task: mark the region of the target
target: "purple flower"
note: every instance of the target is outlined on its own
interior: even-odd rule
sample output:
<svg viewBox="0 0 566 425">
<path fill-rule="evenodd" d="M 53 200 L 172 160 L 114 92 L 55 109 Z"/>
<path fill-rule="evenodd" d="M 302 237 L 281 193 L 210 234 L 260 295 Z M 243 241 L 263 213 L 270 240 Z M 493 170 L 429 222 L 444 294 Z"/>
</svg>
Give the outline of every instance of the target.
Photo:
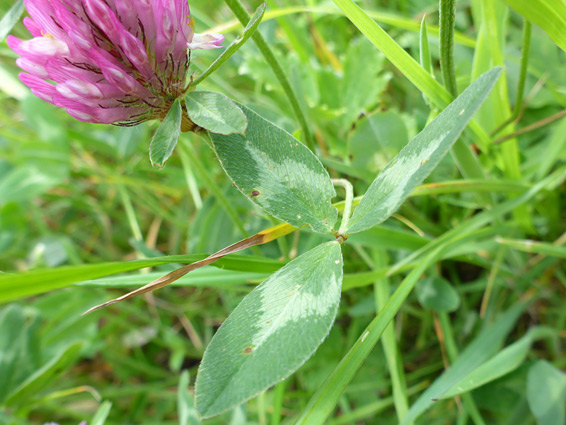
<svg viewBox="0 0 566 425">
<path fill-rule="evenodd" d="M 127 126 L 135 125 L 150 119 L 165 117 L 174 100 L 184 94 L 190 59 L 190 50 L 218 48 L 224 40 L 223 36 L 215 34 L 195 34 L 187 0 L 25 0 L 25 5 L 31 18 L 25 18 L 23 22 L 34 38 L 24 42 L 13 36 L 7 38 L 8 45 L 20 56 L 16 64 L 27 73 L 21 73 L 20 78 L 35 95 L 57 106 L 65 108 L 68 113 L 80 121 L 96 123 L 110 123 Z"/>
</svg>

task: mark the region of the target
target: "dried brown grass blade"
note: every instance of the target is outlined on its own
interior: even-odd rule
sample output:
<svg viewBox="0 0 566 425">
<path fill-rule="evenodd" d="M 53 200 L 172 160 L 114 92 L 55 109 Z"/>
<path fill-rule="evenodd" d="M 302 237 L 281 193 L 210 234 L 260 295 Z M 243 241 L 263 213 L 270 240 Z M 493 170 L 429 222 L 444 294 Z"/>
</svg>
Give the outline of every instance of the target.
<svg viewBox="0 0 566 425">
<path fill-rule="evenodd" d="M 178 269 L 144 286 L 119 297 L 99 305 L 95 306 L 83 313 L 85 315 L 106 307 L 161 288 L 174 282 L 190 272 L 208 265 L 222 258 L 227 255 L 235 253 L 255 245 L 264 244 L 294 231 L 296 228 L 287 224 L 283 224 L 263 231 L 255 235 L 240 241 L 221 250 L 200 261 L 188 265 Z"/>
</svg>

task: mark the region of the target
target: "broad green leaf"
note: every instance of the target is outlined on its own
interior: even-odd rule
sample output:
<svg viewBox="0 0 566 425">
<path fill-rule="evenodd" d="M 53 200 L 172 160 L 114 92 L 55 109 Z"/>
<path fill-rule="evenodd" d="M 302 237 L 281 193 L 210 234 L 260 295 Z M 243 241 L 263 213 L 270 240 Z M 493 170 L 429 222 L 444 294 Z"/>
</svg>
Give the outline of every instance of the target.
<svg viewBox="0 0 566 425">
<path fill-rule="evenodd" d="M 513 9 L 520 14 L 526 19 L 542 28 L 562 50 L 566 51 L 566 2 L 563 0 L 501 0 Z"/>
<path fill-rule="evenodd" d="M 407 425 L 412 423 L 425 411 L 434 403 L 433 398 L 447 391 L 491 358 L 497 353 L 516 322 L 526 307 L 526 304 L 516 304 L 498 317 L 496 321 L 491 325 L 482 330 L 478 336 L 464 349 L 457 360 L 425 391 L 421 395 L 412 405 L 408 413 L 403 419 L 400 425 Z"/>
<path fill-rule="evenodd" d="M 566 374 L 545 360 L 538 360 L 529 370 L 527 378 L 527 398 L 530 409 L 537 421 L 537 425 L 563 425 L 566 421 L 566 405 L 564 401 L 566 398 Z"/>
<path fill-rule="evenodd" d="M 430 277 L 420 281 L 416 287 L 416 294 L 420 304 L 425 308 L 428 308 L 436 312 L 451 312 L 456 310 L 460 304 L 460 299 L 457 291 L 445 279 L 438 277 Z"/>
<path fill-rule="evenodd" d="M 8 397 L 5 402 L 6 405 L 20 405 L 23 403 L 28 402 L 42 390 L 54 379 L 62 373 L 76 361 L 79 355 L 82 346 L 82 342 L 76 342 L 63 349 L 49 360 L 49 362 L 44 365 L 18 386 Z"/>
<path fill-rule="evenodd" d="M 336 193 L 328 174 L 314 154 L 305 146 L 289 134 L 249 109 L 241 106 L 248 120 L 248 127 L 245 135 L 235 134 L 227 136 L 215 134 L 210 134 L 222 166 L 241 192 L 272 215 L 296 227 L 300 227 L 306 224 L 310 225 L 314 231 L 324 233 L 331 232 L 337 218 L 337 210 L 331 205 L 331 199 Z"/>
<path fill-rule="evenodd" d="M 210 67 L 199 76 L 191 85 L 191 87 L 195 87 L 203 81 L 223 64 L 242 47 L 245 43 L 254 33 L 257 29 L 264 15 L 266 7 L 266 2 L 263 2 L 256 10 L 254 14 L 248 22 L 241 36 L 239 37 L 231 44 L 226 49 L 214 62 Z"/>
<path fill-rule="evenodd" d="M 9 33 L 16 24 L 22 15 L 25 9 L 23 0 L 18 0 L 2 18 L 0 21 L 0 44 L 4 40 Z"/>
<path fill-rule="evenodd" d="M 532 328 L 528 333 L 519 340 L 510 345 L 482 364 L 455 384 L 449 389 L 434 399 L 442 399 L 451 398 L 460 394 L 470 391 L 505 375 L 515 370 L 524 362 L 527 355 L 533 342 L 544 337 L 556 335 L 556 332 L 546 328 Z"/>
<path fill-rule="evenodd" d="M 371 106 L 375 104 L 379 100 L 379 96 L 387 86 L 390 76 L 378 75 L 383 72 L 384 58 L 366 38 L 359 38 L 351 43 L 346 53 L 344 61 L 344 75 L 340 89 L 340 107 L 344 109 L 345 118 L 347 125 L 356 120 L 363 113 L 371 110 Z M 373 66 L 366 66 L 369 62 Z"/>
<path fill-rule="evenodd" d="M 152 165 L 161 167 L 162 169 L 171 155 L 177 143 L 181 131 L 182 111 L 182 107 L 179 99 L 176 99 L 166 116 L 156 131 L 152 139 L 150 146 L 150 158 Z"/>
<path fill-rule="evenodd" d="M 352 347 L 312 397 L 295 425 L 321 425 L 327 423 L 328 416 L 332 413 L 341 395 L 372 350 L 391 321 L 397 313 L 424 271 L 433 264 L 437 257 L 439 251 L 435 250 L 418 264 L 416 268 L 405 278 L 387 302 L 385 306 L 366 328 Z"/>
<path fill-rule="evenodd" d="M 204 355 L 196 381 L 196 408 L 203 417 L 209 417 L 227 410 L 247 400 L 287 377 L 296 370 L 312 355 L 328 334 L 335 318 L 340 298 L 342 278 L 342 259 L 340 245 L 335 240 L 318 246 L 289 263 L 250 293 L 238 306 L 223 324 L 213 338 Z"/>
<path fill-rule="evenodd" d="M 229 98 L 219 93 L 207 91 L 192 91 L 185 96 L 186 106 L 189 118 L 197 125 L 211 132 L 226 135 L 237 133 L 245 133 L 247 126 L 247 118 L 239 107 Z"/>
<path fill-rule="evenodd" d="M 394 213 L 414 189 L 428 176 L 457 140 L 466 126 L 488 95 L 501 74 L 501 68 L 496 68 L 482 75 L 473 83 L 452 103 L 399 153 L 380 173 L 369 188 L 350 220 L 347 233 L 356 233 L 372 227 L 382 222 Z"/>
</svg>

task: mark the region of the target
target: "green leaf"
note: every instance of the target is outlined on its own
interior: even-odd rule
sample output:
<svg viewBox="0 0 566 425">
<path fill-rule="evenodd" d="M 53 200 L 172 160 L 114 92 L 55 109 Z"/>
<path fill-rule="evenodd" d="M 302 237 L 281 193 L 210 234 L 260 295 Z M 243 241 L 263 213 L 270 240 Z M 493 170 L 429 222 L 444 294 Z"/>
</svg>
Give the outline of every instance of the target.
<svg viewBox="0 0 566 425">
<path fill-rule="evenodd" d="M 456 290 L 445 279 L 437 277 L 431 277 L 421 280 L 416 287 L 416 292 L 419 303 L 425 308 L 428 308 L 436 312 L 451 312 L 456 310 L 460 304 L 460 299 Z"/>
<path fill-rule="evenodd" d="M 432 75 L 433 73 L 432 63 L 429 45 L 428 35 L 427 28 L 426 19 L 426 15 L 424 15 L 421 21 L 420 28 L 419 48 L 420 60 L 420 65 L 428 72 Z"/>
<path fill-rule="evenodd" d="M 1 44 L 12 29 L 16 24 L 22 15 L 25 9 L 23 0 L 18 0 L 11 8 L 2 18 L 0 21 L 0 42 Z"/>
<path fill-rule="evenodd" d="M 166 264 L 183 263 L 191 263 L 205 259 L 207 255 L 188 255 L 182 256 L 156 257 L 151 259 L 73 266 L 66 266 L 49 269 L 40 269 L 28 272 L 15 274 L 0 274 L 0 304 L 66 287 L 76 283 L 112 275 Z M 247 256 L 231 255 L 218 260 L 214 265 L 231 270 L 255 270 L 259 272 L 272 272 L 278 269 L 281 263 L 266 258 Z"/>
<path fill-rule="evenodd" d="M 165 118 L 158 128 L 150 144 L 150 158 L 152 165 L 162 168 L 171 155 L 177 143 L 181 131 L 182 111 L 180 100 L 176 99 Z"/>
<path fill-rule="evenodd" d="M 563 35 L 566 34 L 566 2 L 563 0 L 503 0 L 506 4 L 520 14 L 526 19 L 542 28 L 562 50 L 566 51 L 566 37 Z"/>
<path fill-rule="evenodd" d="M 40 336 L 38 330 L 40 323 L 40 319 L 37 315 L 25 310 L 20 306 L 16 304 L 12 304 L 1 311 L 0 316 L 0 375 L 1 379 L 0 392 L 0 406 L 11 391 L 19 385 L 40 366 L 37 350 L 40 343 Z"/>
<path fill-rule="evenodd" d="M 295 425 L 321 425 L 327 423 L 328 416 L 332 413 L 341 395 L 371 352 L 375 345 L 410 293 L 424 271 L 436 260 L 439 250 L 435 250 L 418 264 L 416 268 L 406 276 L 397 289 L 387 302 L 385 306 L 366 328 L 362 333 L 360 337 L 312 397 Z"/>
<path fill-rule="evenodd" d="M 538 425 L 563 425 L 566 421 L 566 406 L 564 402 L 566 398 L 566 374 L 545 360 L 540 360 L 530 368 L 527 378 L 527 398 L 530 409 L 536 419 Z"/>
<path fill-rule="evenodd" d="M 66 347 L 50 359 L 50 361 L 44 365 L 29 377 L 13 391 L 5 401 L 5 405 L 19 405 L 23 403 L 28 402 L 35 396 L 53 380 L 62 373 L 76 361 L 80 353 L 82 342 L 76 342 Z"/>
<path fill-rule="evenodd" d="M 335 240 L 321 245 L 302 255 L 288 264 L 251 292 L 232 313 L 214 336 L 204 355 L 196 381 L 196 408 L 203 417 L 209 417 L 227 410 L 247 400 L 287 377 L 296 370 L 312 355 L 328 334 L 335 318 L 340 298 L 342 278 L 342 259 L 340 245 Z"/>
<path fill-rule="evenodd" d="M 253 15 L 248 22 L 241 36 L 239 37 L 229 46 L 226 49 L 207 70 L 200 75 L 191 85 L 191 87 L 195 87 L 203 81 L 223 64 L 242 47 L 245 43 L 256 31 L 264 15 L 266 7 L 266 1 L 258 7 Z"/>
<path fill-rule="evenodd" d="M 241 106 L 248 120 L 248 127 L 245 135 L 235 134 L 227 136 L 215 134 L 210 135 L 222 166 L 241 192 L 272 215 L 296 227 L 300 227 L 306 224 L 310 225 L 314 231 L 324 233 L 331 232 L 337 218 L 337 211 L 331 204 L 331 199 L 336 193 L 327 172 L 313 153 L 305 146 L 289 134 L 249 109 Z"/>
<path fill-rule="evenodd" d="M 104 425 L 107 419 L 109 414 L 112 407 L 112 403 L 109 401 L 104 401 L 99 408 L 92 419 L 89 423 L 91 425 Z"/>
<path fill-rule="evenodd" d="M 463 350 L 455 363 L 446 371 L 424 392 L 420 396 L 412 405 L 408 413 L 402 420 L 400 425 L 407 425 L 413 423 L 420 415 L 434 404 L 433 398 L 447 391 L 463 379 L 496 354 L 502 345 L 505 339 L 526 307 L 526 304 L 516 304 L 498 317 L 496 321 L 491 325 L 482 330 L 480 334 Z"/>
<path fill-rule="evenodd" d="M 185 96 L 186 106 L 189 118 L 197 125 L 213 133 L 228 135 L 235 133 L 245 133 L 248 124 L 246 117 L 240 108 L 229 98 L 219 93 L 207 91 L 192 91 Z"/>
<path fill-rule="evenodd" d="M 394 213 L 409 195 L 432 171 L 456 141 L 466 126 L 488 95 L 501 74 L 501 68 L 496 68 L 482 75 L 473 83 L 452 103 L 402 150 L 380 173 L 369 188 L 350 220 L 347 233 L 356 233 L 370 228 L 384 221 Z"/>
<path fill-rule="evenodd" d="M 542 255 L 551 256 L 558 258 L 566 259 L 566 247 L 549 243 L 535 241 L 533 240 L 522 240 L 498 238 L 496 240 L 498 243 L 523 252 L 534 253 Z"/>
<path fill-rule="evenodd" d="M 540 327 L 538 328 L 532 328 L 527 334 L 517 341 L 507 347 L 465 376 L 439 397 L 434 397 L 434 399 L 444 399 L 453 397 L 472 390 L 501 377 L 517 369 L 524 361 L 529 352 L 533 342 L 544 337 L 556 335 L 556 332 L 549 329 Z"/>
</svg>

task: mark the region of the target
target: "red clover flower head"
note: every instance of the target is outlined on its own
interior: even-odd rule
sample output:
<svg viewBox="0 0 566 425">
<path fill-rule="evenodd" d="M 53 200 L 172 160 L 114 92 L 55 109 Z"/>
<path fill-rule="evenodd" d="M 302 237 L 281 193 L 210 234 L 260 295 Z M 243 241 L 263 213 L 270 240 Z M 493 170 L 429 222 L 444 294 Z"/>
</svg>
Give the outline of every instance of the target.
<svg viewBox="0 0 566 425">
<path fill-rule="evenodd" d="M 79 121 L 132 126 L 151 119 L 164 117 L 175 99 L 184 94 L 192 50 L 219 48 L 224 40 L 223 36 L 215 34 L 195 34 L 187 0 L 25 0 L 25 6 L 31 18 L 25 18 L 23 22 L 34 38 L 25 42 L 11 35 L 7 40 L 10 47 L 20 56 L 16 64 L 26 72 L 19 76 L 35 95 L 65 110 Z"/>
</svg>

